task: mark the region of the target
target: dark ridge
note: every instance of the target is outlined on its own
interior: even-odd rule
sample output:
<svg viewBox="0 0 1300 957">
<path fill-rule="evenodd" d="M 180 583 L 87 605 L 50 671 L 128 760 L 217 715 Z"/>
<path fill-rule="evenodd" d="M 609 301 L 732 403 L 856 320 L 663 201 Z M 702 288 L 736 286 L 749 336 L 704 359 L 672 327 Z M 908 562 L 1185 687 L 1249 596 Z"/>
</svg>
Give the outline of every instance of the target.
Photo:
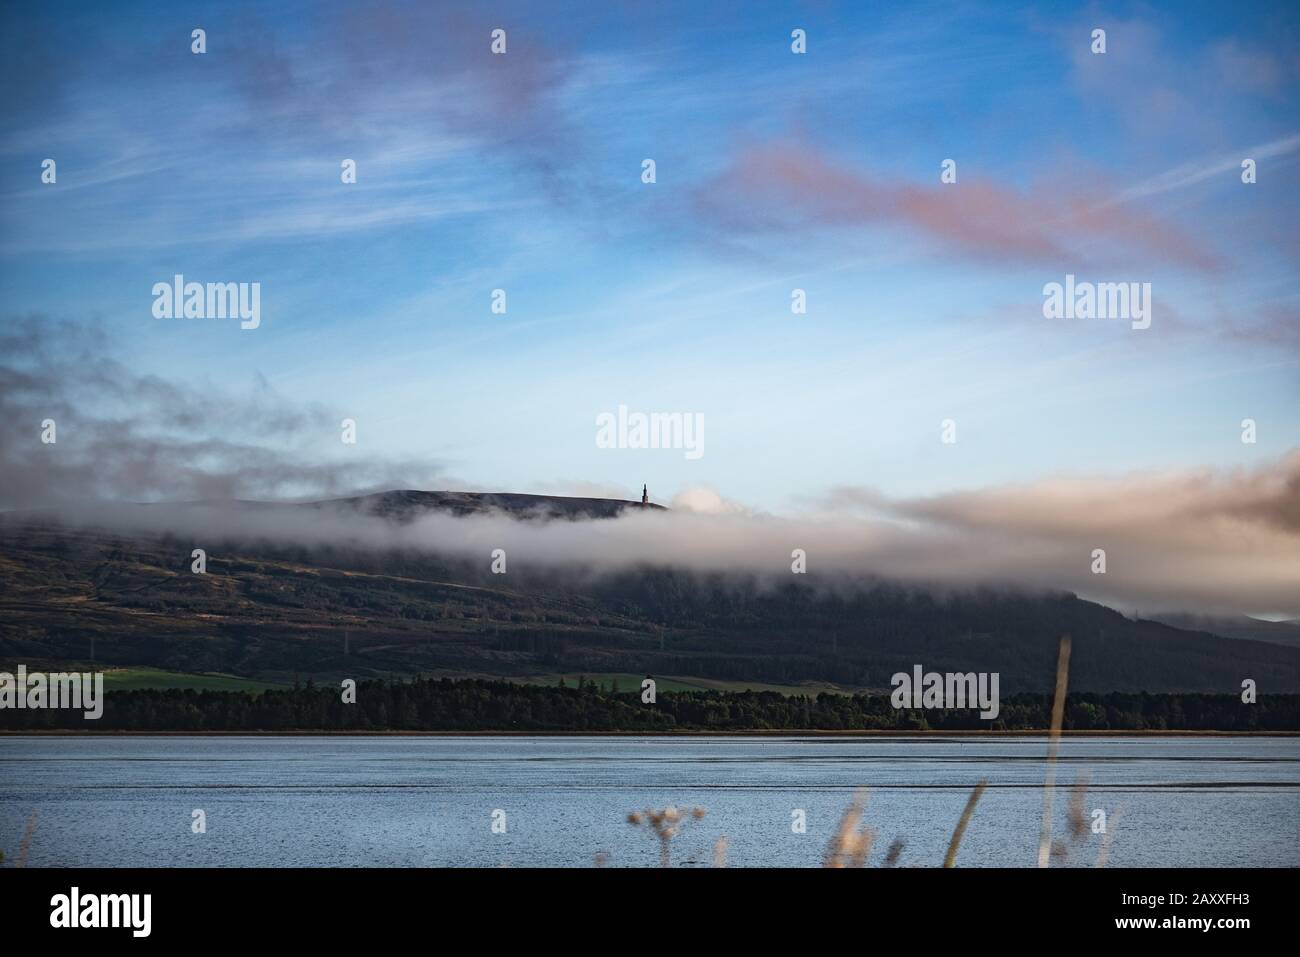
<svg viewBox="0 0 1300 957">
<path fill-rule="evenodd" d="M 629 510 L 649 509 L 667 511 L 663 506 L 625 500 L 512 493 L 400 490 L 382 492 L 311 503 L 312 507 L 352 507 L 364 513 L 376 515 L 398 521 L 409 521 L 428 511 L 440 511 L 462 516 L 499 512 L 526 519 L 565 519 L 570 520 L 616 518 Z"/>
</svg>

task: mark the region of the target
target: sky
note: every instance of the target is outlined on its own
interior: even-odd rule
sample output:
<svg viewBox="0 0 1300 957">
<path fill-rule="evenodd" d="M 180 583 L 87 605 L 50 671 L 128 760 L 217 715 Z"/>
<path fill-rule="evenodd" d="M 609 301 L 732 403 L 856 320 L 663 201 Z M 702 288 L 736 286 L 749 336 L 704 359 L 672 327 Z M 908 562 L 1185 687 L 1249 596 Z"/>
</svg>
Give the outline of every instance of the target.
<svg viewBox="0 0 1300 957">
<path fill-rule="evenodd" d="M 717 501 L 784 515 L 845 487 L 911 501 L 1069 478 L 1123 498 L 1129 476 L 1264 475 L 1300 446 L 1300 248 L 1296 227 L 1300 150 L 1300 12 L 1295 4 L 425 3 L 136 3 L 9 5 L 0 16 L 0 330 L 30 350 L 8 368 L 11 399 L 32 355 L 63 368 L 60 443 L 104 463 L 136 443 L 170 437 L 121 473 L 141 483 L 140 498 L 195 495 L 193 482 L 140 479 L 165 456 L 190 456 L 194 472 L 241 472 L 255 458 L 259 479 L 227 488 L 248 498 L 340 491 L 332 467 L 359 484 L 605 495 L 675 502 L 713 490 Z M 191 281 L 260 283 L 261 323 L 156 318 L 152 288 L 179 273 Z M 1045 318 L 1043 287 L 1070 274 L 1081 281 L 1150 283 L 1151 327 L 1135 330 L 1126 319 Z M 702 451 L 598 447 L 597 416 L 620 408 L 702 417 Z M 5 409 L 35 436 L 42 396 Z M 340 441 L 342 418 L 356 421 L 356 444 Z M 505 30 L 506 53 L 491 52 L 492 30 Z M 792 30 L 806 31 L 806 53 L 792 52 Z M 356 183 L 342 183 L 341 163 L 356 161 Z M 44 159 L 56 160 L 56 182 L 41 182 Z M 192 52 L 194 28 L 206 31 L 206 53 Z M 1242 160 L 1255 160 L 1256 182 L 1242 182 Z M 1092 53 L 1094 29 L 1105 29 L 1106 52 Z M 807 312 L 791 311 L 793 290 L 805 292 Z M 491 310 L 495 289 L 506 292 L 505 314 Z M 1242 442 L 1243 419 L 1255 421 L 1255 442 Z"/>
</svg>

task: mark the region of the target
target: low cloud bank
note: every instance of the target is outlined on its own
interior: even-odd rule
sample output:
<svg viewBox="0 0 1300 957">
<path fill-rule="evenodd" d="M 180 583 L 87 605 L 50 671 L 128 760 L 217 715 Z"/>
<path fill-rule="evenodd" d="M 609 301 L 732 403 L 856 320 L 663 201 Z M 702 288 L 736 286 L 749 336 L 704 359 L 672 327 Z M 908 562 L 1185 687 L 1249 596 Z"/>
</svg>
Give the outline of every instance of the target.
<svg viewBox="0 0 1300 957">
<path fill-rule="evenodd" d="M 239 498 L 332 498 L 361 489 L 446 486 L 445 476 L 428 463 L 323 462 L 302 436 L 337 436 L 338 419 L 324 409 L 290 402 L 261 382 L 252 395 L 220 395 L 136 373 L 108 357 L 89 331 L 34 318 L 9 321 L 0 333 L 0 509 L 42 509 L 62 522 L 146 533 L 168 532 L 204 543 L 268 541 L 309 546 L 416 549 L 489 564 L 492 549 L 505 548 L 511 570 L 574 569 L 596 574 L 649 564 L 704 571 L 739 572 L 790 581 L 795 550 L 803 550 L 809 584 L 880 578 L 935 587 L 1005 586 L 1021 589 L 1069 590 L 1128 612 L 1186 611 L 1300 617 L 1300 449 L 1254 469 L 1205 469 L 1047 480 L 912 499 L 890 499 L 867 487 L 837 487 L 793 514 L 775 517 L 727 500 L 710 488 L 685 488 L 669 512 L 632 509 L 616 520 L 526 522 L 501 513 L 460 518 L 433 512 L 401 524 L 346 508 L 239 504 Z M 37 426 L 47 417 L 58 422 L 58 444 L 42 444 Z M 121 504 L 170 499 L 226 502 L 206 505 Z M 1099 549 L 1105 551 L 1105 574 L 1097 574 Z"/>
<path fill-rule="evenodd" d="M 690 491 L 680 498 L 705 505 L 704 510 L 630 511 L 614 520 L 524 520 L 499 512 L 459 518 L 435 511 L 402 523 L 343 508 L 288 505 L 116 506 L 90 504 L 57 511 L 63 521 L 144 533 L 172 532 L 203 544 L 271 542 L 308 546 L 416 550 L 489 565 L 494 548 L 506 550 L 510 572 L 570 570 L 594 575 L 649 564 L 706 572 L 730 572 L 837 587 L 855 580 L 885 579 L 936 588 L 1005 587 L 1021 590 L 1067 590 L 1122 610 L 1155 613 L 1173 610 L 1300 617 L 1300 518 L 1297 514 L 1300 451 L 1254 471 L 1147 474 L 1113 478 L 1055 480 L 910 500 L 889 500 L 868 489 L 838 488 L 798 515 L 774 516 L 745 510 L 704 492 Z M 797 548 L 806 555 L 806 575 L 796 577 L 791 569 Z M 1105 551 L 1105 573 L 1099 573 L 1097 549 Z"/>
</svg>

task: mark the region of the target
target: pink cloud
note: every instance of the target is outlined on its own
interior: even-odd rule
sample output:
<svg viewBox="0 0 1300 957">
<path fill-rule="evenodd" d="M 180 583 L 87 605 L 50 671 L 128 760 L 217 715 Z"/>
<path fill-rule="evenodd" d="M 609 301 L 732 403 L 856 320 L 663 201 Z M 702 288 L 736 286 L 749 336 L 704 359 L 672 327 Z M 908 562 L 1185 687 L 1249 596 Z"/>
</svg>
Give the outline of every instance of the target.
<svg viewBox="0 0 1300 957">
<path fill-rule="evenodd" d="M 985 180 L 960 176 L 956 184 L 940 184 L 937 161 L 932 185 L 886 179 L 846 168 L 812 147 L 770 144 L 741 149 L 724 170 L 695 193 L 696 211 L 719 228 L 750 232 L 843 227 L 902 226 L 921 236 L 976 257 L 1036 261 L 1070 259 L 1085 262 L 1099 257 L 1086 248 L 1103 244 L 1110 259 L 1122 252 L 1127 262 L 1134 253 L 1156 260 L 1207 271 L 1217 267 L 1217 259 L 1189 236 L 1131 206 L 1115 204 L 1106 196 L 1059 184 L 1039 186 L 1022 193 Z"/>
</svg>

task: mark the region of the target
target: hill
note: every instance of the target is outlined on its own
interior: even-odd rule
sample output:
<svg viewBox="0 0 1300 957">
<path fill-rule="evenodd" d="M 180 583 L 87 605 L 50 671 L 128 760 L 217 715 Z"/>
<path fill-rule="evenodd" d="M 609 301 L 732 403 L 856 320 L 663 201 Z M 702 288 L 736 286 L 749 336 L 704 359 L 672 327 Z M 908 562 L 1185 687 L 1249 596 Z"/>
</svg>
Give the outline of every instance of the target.
<svg viewBox="0 0 1300 957">
<path fill-rule="evenodd" d="M 1155 616 L 1157 620 L 1181 629 L 1208 632 L 1227 637 L 1261 641 L 1296 647 L 1300 647 L 1300 621 L 1270 621 L 1241 616 L 1236 617 L 1184 614 L 1166 614 Z"/>
<path fill-rule="evenodd" d="M 423 674 L 525 678 L 559 674 L 661 674 L 736 685 L 832 683 L 845 688 L 885 688 L 891 674 L 919 665 L 938 671 L 998 671 L 1003 694 L 1048 691 L 1059 634 L 1075 638 L 1070 690 L 1235 693 L 1245 678 L 1255 679 L 1261 692 L 1300 691 L 1300 649 L 1129 618 L 1069 594 L 1035 594 L 985 590 L 936 592 L 884 582 L 765 582 L 745 575 L 697 574 L 649 566 L 596 577 L 512 564 L 508 576 L 491 575 L 486 566 L 410 550 L 371 551 L 354 548 L 231 543 L 209 549 L 208 575 L 191 574 L 189 540 L 65 528 L 10 514 L 0 521 L 0 663 L 89 662 L 105 665 L 236 676 L 257 681 L 291 681 L 294 675 L 370 677 Z M 459 512 L 500 508 L 534 518 L 610 518 L 640 503 L 585 499 L 403 491 L 342 501 L 402 521 L 430 508 Z"/>
<path fill-rule="evenodd" d="M 409 520 L 429 511 L 441 511 L 460 516 L 497 511 L 522 519 L 563 519 L 574 520 L 616 518 L 629 509 L 647 508 L 664 511 L 660 505 L 613 499 L 508 493 L 395 490 L 307 504 L 313 507 L 344 507 L 401 521 Z"/>
</svg>

